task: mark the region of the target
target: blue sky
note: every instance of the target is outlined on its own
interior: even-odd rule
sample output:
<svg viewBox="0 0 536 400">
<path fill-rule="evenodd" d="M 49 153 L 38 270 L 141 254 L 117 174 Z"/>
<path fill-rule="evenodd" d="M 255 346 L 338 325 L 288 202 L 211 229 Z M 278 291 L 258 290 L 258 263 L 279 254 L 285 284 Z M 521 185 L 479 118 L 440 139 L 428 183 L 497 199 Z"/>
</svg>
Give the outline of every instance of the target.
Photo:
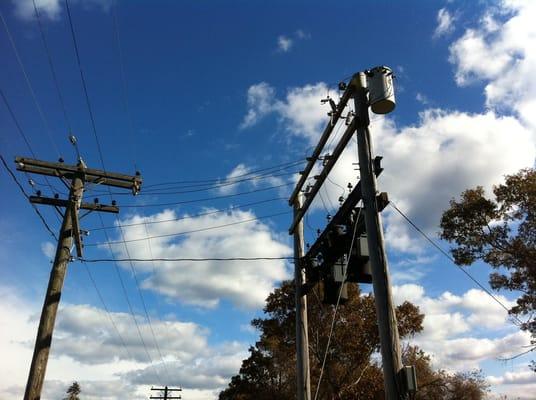
<svg viewBox="0 0 536 400">
<path fill-rule="evenodd" d="M 481 185 L 489 189 L 506 175 L 534 165 L 536 116 L 535 5 L 522 0 L 466 2 L 425 1 L 324 4 L 320 2 L 156 2 L 93 0 L 73 0 L 70 5 L 83 70 L 106 170 L 128 173 L 143 172 L 142 195 L 116 194 L 122 224 L 139 224 L 123 228 L 131 257 L 283 257 L 291 255 L 290 214 L 272 215 L 290 211 L 285 201 L 300 165 L 291 165 L 309 155 L 327 120 L 327 108 L 319 103 L 326 95 L 338 99 L 337 83 L 360 70 L 386 64 L 395 70 L 397 107 L 389 116 L 371 116 L 376 153 L 384 156 L 385 171 L 378 182 L 401 209 L 433 238 L 447 202 L 466 188 Z M 165 378 L 166 368 L 181 372 L 161 382 L 185 387 L 184 398 L 212 399 L 238 370 L 257 334 L 249 328 L 249 320 L 261 314 L 263 299 L 280 280 L 290 277 L 291 266 L 281 261 L 251 263 L 234 262 L 134 264 L 118 263 L 87 264 L 110 314 L 106 314 L 83 264 L 76 262 L 69 266 L 43 398 L 58 398 L 72 380 L 80 380 L 88 397 L 115 399 L 126 392 L 133 398 L 146 398 L 156 370 Z M 413 300 L 426 314 L 424 333 L 413 341 L 432 355 L 436 366 L 455 371 L 481 367 L 495 392 L 523 396 L 536 389 L 536 381 L 527 368 L 528 356 L 507 365 L 496 360 L 520 352 L 530 339 L 509 323 L 503 310 L 419 236 L 389 207 L 383 215 L 396 301 Z M 5 355 L 0 363 L 0 398 L 20 395 L 25 383 L 39 313 L 48 278 L 53 240 L 5 170 L 0 175 L 3 204 L 0 221 L 2 280 L 0 348 Z M 69 133 L 30 0 L 1 2 L 0 9 L 10 34 L 2 24 L 0 36 L 0 87 L 38 159 L 54 161 L 60 156 L 72 164 L 77 156 L 67 137 Z M 64 2 L 57 0 L 38 0 L 38 8 L 69 121 L 85 162 L 92 168 L 102 168 L 80 78 Z M 308 216 L 305 233 L 311 243 L 348 182 L 356 183 L 355 147 L 348 146 Z M 11 166 L 15 155 L 31 156 L 5 104 L 0 105 L 0 150 Z M 161 194 L 149 186 L 157 183 L 229 179 L 279 165 L 268 178 L 219 187 L 168 185 L 168 193 L 202 188 L 199 192 Z M 110 258 L 98 215 L 85 217 L 82 227 L 91 231 L 85 251 L 86 258 Z M 111 241 L 122 239 L 113 216 L 101 216 Z M 101 188 L 89 187 L 84 198 L 110 202 L 109 195 Z M 469 271 L 487 287 L 488 267 L 476 264 Z M 48 206 L 40 209 L 53 230 L 59 229 L 58 218 Z M 125 292 L 148 348 L 146 352 L 135 329 Z M 142 239 L 223 225 L 228 226 L 184 235 Z M 13 40 L 37 102 L 37 108 L 9 37 Z M 114 257 L 127 257 L 125 246 L 112 246 Z M 516 299 L 513 293 L 501 293 L 499 298 L 507 305 Z M 159 349 L 148 325 L 140 292 L 151 320 Z M 28 192 L 33 191 L 23 174 L 15 173 Z M 109 319 L 113 320 L 127 346 L 123 346 Z M 232 197 L 199 201 L 195 200 L 237 194 Z M 51 196 L 47 186 L 37 188 Z M 188 217 L 174 222 L 153 222 Z"/>
</svg>

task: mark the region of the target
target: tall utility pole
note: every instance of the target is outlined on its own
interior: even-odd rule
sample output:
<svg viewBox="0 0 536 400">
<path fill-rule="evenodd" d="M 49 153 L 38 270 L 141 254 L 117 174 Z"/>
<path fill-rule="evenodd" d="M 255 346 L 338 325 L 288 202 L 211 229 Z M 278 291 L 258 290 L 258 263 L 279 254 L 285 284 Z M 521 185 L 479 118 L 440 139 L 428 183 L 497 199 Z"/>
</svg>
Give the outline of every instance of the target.
<svg viewBox="0 0 536 400">
<path fill-rule="evenodd" d="M 150 399 L 160 399 L 164 400 L 173 399 L 181 399 L 180 395 L 176 396 L 172 396 L 172 392 L 175 391 L 182 391 L 182 389 L 180 388 L 171 388 L 167 386 L 163 387 L 165 388 L 151 388 L 151 391 L 158 391 L 163 392 L 163 396 L 151 396 Z"/>
<path fill-rule="evenodd" d="M 392 299 L 388 265 L 384 244 L 383 231 L 377 201 L 377 186 L 373 163 L 368 111 L 369 103 L 367 97 L 366 78 L 365 73 L 361 72 L 355 76 L 352 82 L 354 89 L 354 100 L 356 116 L 358 152 L 360 177 L 362 185 L 362 196 L 365 219 L 365 228 L 367 233 L 368 249 L 371 266 L 373 288 L 379 331 L 384 377 L 384 386 L 387 399 L 401 399 L 403 391 L 399 383 L 399 374 L 402 368 L 399 338 L 395 309 Z"/>
<path fill-rule="evenodd" d="M 309 361 L 308 338 L 307 299 L 303 292 L 302 288 L 305 283 L 305 272 L 301 261 L 304 255 L 304 250 L 303 221 L 300 221 L 294 232 L 294 239 L 295 295 L 296 317 L 296 346 L 297 352 L 296 356 L 297 372 L 297 400 L 311 400 Z M 294 211 L 295 217 L 302 207 L 302 196 L 300 192 L 295 200 Z"/>
<path fill-rule="evenodd" d="M 31 196 L 30 201 L 35 204 L 52 205 L 58 210 L 64 208 L 63 219 L 52 269 L 42 310 L 29 374 L 25 392 L 24 400 L 40 400 L 52 339 L 55 322 L 68 263 L 72 260 L 71 249 L 74 243 L 78 257 L 81 258 L 83 247 L 79 219 L 79 210 L 87 210 L 87 214 L 94 211 L 118 213 L 119 209 L 112 202 L 112 206 L 101 205 L 97 202 L 93 203 L 83 203 L 82 200 L 85 183 L 91 183 L 129 189 L 135 194 L 139 192 L 142 180 L 138 173 L 134 176 L 112 173 L 100 170 L 89 169 L 80 158 L 77 166 L 67 165 L 62 162 L 55 163 L 26 158 L 16 157 L 17 170 L 21 171 L 60 178 L 69 189 L 69 199 L 49 198 L 39 196 Z"/>
<path fill-rule="evenodd" d="M 389 278 L 389 273 L 379 212 L 384 209 L 388 201 L 386 193 L 377 194 L 376 176 L 381 174 L 380 157 L 373 158 L 370 137 L 368 107 L 378 114 L 386 114 L 394 108 L 394 96 L 391 71 L 385 67 L 379 67 L 355 74 L 348 85 L 341 83 L 338 87 L 344 91 L 338 105 L 331 99 L 322 100 L 331 106 L 330 119 L 292 194 L 288 203 L 294 206 L 294 218 L 288 232 L 295 235 L 295 256 L 303 259 L 295 261 L 305 270 L 307 282 L 296 272 L 297 293 L 303 296 L 319 281 L 323 279 L 325 292 L 329 287 L 329 279 L 335 279 L 335 263 L 347 256 L 347 272 L 336 280 L 340 285 L 341 290 L 346 282 L 372 283 L 374 292 L 384 376 L 385 399 L 390 400 L 403 400 L 409 391 L 414 392 L 416 388 L 414 368 L 402 366 L 398 331 Z M 301 256 L 297 242 L 302 226 L 302 219 L 342 153 L 357 131 L 360 180 L 344 202 L 339 210 L 305 255 Z M 350 111 L 346 117 L 346 129 L 329 155 L 323 158 L 323 166 L 312 187 L 302 188 L 312 170 L 350 98 L 354 98 L 355 114 Z M 300 382 L 305 372 L 300 370 L 300 365 L 306 365 L 301 361 L 302 333 L 297 331 L 298 374 L 298 400 L 302 391 Z M 353 219 L 361 214 L 356 204 L 363 200 L 364 224 L 361 218 Z M 296 298 L 296 322 L 298 326 L 300 315 L 300 304 Z M 297 199 L 301 192 L 305 192 L 305 203 Z M 363 234 L 362 239 L 355 240 L 352 236 L 359 237 Z M 330 305 L 330 300 L 329 296 L 326 300 Z"/>
</svg>

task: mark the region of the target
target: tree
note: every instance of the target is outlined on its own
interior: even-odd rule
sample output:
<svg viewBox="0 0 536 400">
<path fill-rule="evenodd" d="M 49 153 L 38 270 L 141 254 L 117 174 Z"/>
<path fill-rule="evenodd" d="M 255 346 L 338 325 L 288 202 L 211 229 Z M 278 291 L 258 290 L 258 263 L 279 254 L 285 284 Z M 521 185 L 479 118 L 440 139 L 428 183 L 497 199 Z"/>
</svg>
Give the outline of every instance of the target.
<svg viewBox="0 0 536 400">
<path fill-rule="evenodd" d="M 509 310 L 512 315 L 523 318 L 527 322 L 521 323 L 521 328 L 531 333 L 533 339 L 531 344 L 536 344 L 536 321 L 533 317 L 536 312 L 536 169 L 524 169 L 513 175 L 506 176 L 504 183 L 493 187 L 494 200 L 486 198 L 482 186 L 462 192 L 461 201 L 451 200 L 449 209 L 444 212 L 441 219 L 441 238 L 455 244 L 451 252 L 457 265 L 470 265 L 479 259 L 492 266 L 493 271 L 490 275 L 490 286 L 496 290 L 504 289 L 521 293 L 516 305 Z M 536 363 L 531 365 L 536 372 Z"/>
<path fill-rule="evenodd" d="M 337 309 L 337 317 L 318 395 L 318 399 L 335 399 L 339 400 L 354 399 L 372 400 L 384 398 L 382 369 L 375 360 L 375 354 L 379 349 L 379 337 L 373 295 L 362 295 L 356 285 L 349 285 L 349 301 Z M 219 396 L 220 400 L 236 399 L 241 400 L 294 399 L 296 391 L 295 380 L 296 355 L 295 350 L 295 325 L 294 286 L 293 282 L 285 282 L 268 297 L 264 310 L 267 317 L 253 320 L 252 324 L 260 333 L 260 338 L 256 345 L 249 349 L 250 355 L 242 364 L 239 374 L 232 378 L 228 388 L 221 392 Z M 323 305 L 321 301 L 321 289 L 316 288 L 308 297 L 308 311 L 312 390 L 316 390 L 329 333 L 334 307 Z M 400 334 L 401 338 L 408 338 L 422 330 L 423 316 L 415 305 L 405 302 L 396 309 Z M 431 370 L 429 360 L 424 353 L 414 350 L 411 357 L 420 377 L 421 364 L 427 366 Z M 440 377 L 444 385 L 450 387 L 444 382 L 450 375 L 443 373 Z M 429 397 L 433 399 L 454 399 L 454 397 Z M 468 399 L 477 400 L 484 397 L 468 397 Z M 461 379 L 471 387 L 471 382 Z"/>
<path fill-rule="evenodd" d="M 79 384 L 75 381 L 67 390 L 66 392 L 68 396 L 63 399 L 64 400 L 78 400 L 80 399 L 78 395 L 81 393 L 81 389 Z"/>
</svg>

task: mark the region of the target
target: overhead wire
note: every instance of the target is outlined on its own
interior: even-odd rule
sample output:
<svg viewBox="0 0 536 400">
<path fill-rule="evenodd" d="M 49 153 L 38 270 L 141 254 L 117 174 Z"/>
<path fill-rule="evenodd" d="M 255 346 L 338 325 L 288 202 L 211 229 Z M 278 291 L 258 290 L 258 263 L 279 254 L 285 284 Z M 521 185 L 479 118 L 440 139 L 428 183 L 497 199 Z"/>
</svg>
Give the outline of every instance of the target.
<svg viewBox="0 0 536 400">
<path fill-rule="evenodd" d="M 451 262 L 473 282 L 489 296 L 506 311 L 509 313 L 509 308 L 505 305 L 492 293 L 482 284 L 465 269 L 456 263 L 453 257 L 452 257 L 440 246 L 433 240 L 420 228 L 404 213 L 396 206 L 396 205 L 391 198 L 388 204 L 400 214 L 407 223 L 411 226 L 422 236 L 436 249 Z M 518 325 L 523 325 L 523 322 L 519 318 L 514 315 L 511 316 L 515 319 L 514 324 Z"/>
<path fill-rule="evenodd" d="M 54 66 L 52 57 L 51 53 L 42 24 L 39 11 L 35 0 L 32 0 L 34 11 L 38 25 L 39 30 L 41 35 L 42 41 L 45 51 L 47 55 L 48 62 L 53 80 L 61 107 L 65 122 L 69 133 L 72 133 L 72 129 L 69 117 L 68 116 L 66 107 L 62 93 Z"/>
<path fill-rule="evenodd" d="M 283 170 L 298 165 L 303 164 L 305 158 L 300 159 L 292 161 L 258 169 L 251 170 L 246 173 L 241 174 L 233 176 L 231 179 L 242 178 L 259 172 L 263 172 L 273 170 Z M 214 183 L 216 184 L 222 181 L 221 178 L 208 178 L 210 179 L 198 180 L 185 180 L 162 182 L 158 183 L 149 185 L 144 185 L 145 190 L 156 186 L 160 186 L 180 184 L 193 184 Z"/>
<path fill-rule="evenodd" d="M 5 20 L 3 14 L 0 9 L 0 19 L 1 19 L 9 39 L 9 41 L 14 52 L 19 66 L 22 71 L 24 78 L 40 117 L 43 123 L 47 135 L 59 158 L 60 154 L 58 147 L 51 134 L 47 119 L 44 114 L 41 106 L 38 100 L 26 70 L 18 52 L 17 47 L 12 36 L 6 21 Z"/>
<path fill-rule="evenodd" d="M 114 36 L 118 53 L 118 57 L 120 66 L 121 88 L 123 103 L 127 117 L 131 136 L 133 140 L 130 140 L 134 157 L 133 158 L 134 169 L 138 171 L 138 166 L 136 160 L 136 133 L 134 126 L 132 115 L 130 111 L 130 104 L 128 98 L 128 86 L 123 58 L 123 54 L 119 31 L 119 24 L 117 16 L 117 1 L 113 0 L 111 8 Z"/>
<path fill-rule="evenodd" d="M 120 207 L 127 208 L 133 208 L 156 207 L 172 206 L 177 205 L 188 204 L 204 202 L 215 200 L 231 198 L 250 194 L 257 193 L 280 188 L 287 187 L 294 184 L 293 182 L 261 188 L 248 191 L 224 195 L 207 197 L 198 199 L 177 201 L 178 202 L 152 203 L 148 203 L 131 205 L 123 205 Z"/>
<path fill-rule="evenodd" d="M 82 260 L 81 261 L 84 266 L 90 281 L 94 289 L 95 290 L 104 310 L 108 317 L 109 321 L 119 338 L 122 346 L 124 348 L 128 358 L 132 360 L 136 360 L 129 351 L 125 341 L 118 328 L 105 302 L 103 297 L 89 268 L 87 265 L 87 263 Z"/>
<path fill-rule="evenodd" d="M 122 227 L 128 227 L 144 225 L 145 224 L 150 225 L 178 221 L 182 220 L 195 218 L 203 216 L 210 215 L 227 212 L 234 210 L 239 210 L 250 206 L 262 204 L 282 200 L 286 200 L 286 197 L 277 197 L 272 199 L 263 200 L 235 206 L 231 206 L 226 208 L 218 209 L 200 213 L 184 215 L 184 216 L 175 218 L 160 220 L 155 220 L 147 221 L 144 217 L 144 222 L 138 223 L 121 224 Z M 89 231 L 98 231 L 104 229 L 113 229 L 117 228 L 117 225 L 108 225 L 110 226 L 100 227 L 88 228 Z"/>
<path fill-rule="evenodd" d="M 15 183 L 19 188 L 23 195 L 29 200 L 29 196 L 26 192 L 23 186 L 21 185 L 16 176 L 13 172 L 9 167 L 4 158 L 0 153 L 0 158 L 5 168 Z M 39 210 L 36 205 L 30 202 L 31 205 L 42 222 L 47 230 L 56 241 L 59 240 L 54 232 L 50 227 L 44 217 Z"/>
<path fill-rule="evenodd" d="M 0 94 L 9 113 L 16 127 L 19 134 L 23 139 L 32 157 L 36 158 L 35 152 L 34 152 L 32 147 L 28 139 L 28 138 L 14 113 L 12 108 L 9 102 L 2 89 L 0 87 Z M 47 185 L 54 193 L 54 188 L 46 176 L 44 178 Z M 26 171 L 25 174 L 30 181 L 30 176 Z M 37 212 L 38 210 L 34 204 L 34 208 Z"/>
<path fill-rule="evenodd" d="M 112 257 L 107 261 L 113 263 L 114 267 L 122 289 L 124 297 L 125 297 L 129 311 L 137 331 L 140 340 L 147 356 L 149 362 L 152 366 L 154 364 L 153 360 L 149 352 L 137 320 L 135 316 L 134 310 L 130 301 L 126 287 L 119 269 L 118 262 L 114 255 L 113 250 L 110 244 L 108 243 L 109 250 Z M 161 385 L 162 382 L 157 369 L 154 370 L 156 379 Z M 102 225 L 104 224 L 102 217 L 98 212 L 98 216 Z M 106 230 L 104 230 L 104 234 L 108 242 L 109 242 L 109 238 Z M 92 262 L 89 260 L 83 259 L 83 262 Z"/>
<path fill-rule="evenodd" d="M 68 0 L 65 0 L 65 4 L 76 57 L 77 62 L 83 89 L 90 118 L 93 132 L 100 160 L 103 170 L 106 175 L 106 171 L 103 154 L 97 131 L 95 120 L 90 100 L 86 82 L 83 72 L 75 31 L 70 8 Z M 131 262 L 131 269 L 133 274 L 140 298 L 149 327 L 159 354 L 161 355 L 160 349 L 147 309 L 135 270 Z M 149 353 L 147 353 L 151 364 L 153 364 L 153 360 Z M 121 235 L 124 241 L 124 235 L 121 227 L 119 227 Z M 108 185 L 107 187 L 111 198 L 112 197 L 112 193 Z M 128 247 L 125 242 L 125 248 L 128 254 Z M 104 224 L 99 213 L 102 227 Z M 157 376 L 159 376 L 158 371 L 155 370 Z M 105 234 L 107 238 L 107 231 L 104 230 Z M 116 219 L 119 223 L 119 219 L 116 215 Z M 113 251 L 110 244 L 110 251 Z M 163 357 L 161 357 L 163 364 L 164 362 Z M 140 334 L 140 339 L 144 340 Z"/>
<path fill-rule="evenodd" d="M 137 196 L 174 195 L 201 192 L 211 190 L 226 188 L 245 182 L 254 181 L 259 181 L 264 179 L 277 178 L 283 176 L 292 175 L 297 173 L 300 171 L 292 171 L 278 174 L 269 174 L 253 176 L 249 178 L 245 178 L 237 180 L 222 181 L 222 183 L 209 185 L 205 184 L 200 184 L 188 186 L 180 187 L 177 189 L 187 189 L 193 187 L 197 187 L 197 189 L 181 190 L 171 190 L 175 188 L 145 190 Z M 121 192 L 111 192 L 115 195 L 129 195 L 129 193 Z M 103 193 L 101 190 L 99 193 Z"/>
<path fill-rule="evenodd" d="M 107 242 L 105 243 L 114 245 L 138 242 L 147 240 L 148 239 L 152 239 L 179 236 L 219 229 L 231 226 L 253 222 L 265 219 L 283 215 L 288 215 L 293 211 L 285 211 L 283 212 L 276 213 L 248 219 L 237 221 L 230 223 L 202 228 L 192 230 L 173 233 L 167 234 L 157 235 L 134 239 L 129 239 L 127 240 L 123 238 L 117 241 Z M 87 247 L 93 247 L 102 245 L 102 243 L 89 243 L 84 245 Z M 121 225 L 116 226 L 122 231 Z"/>
<path fill-rule="evenodd" d="M 286 260 L 290 261 L 296 259 L 290 256 L 288 257 L 219 257 L 197 258 L 151 258 L 147 259 L 139 258 L 104 258 L 92 259 L 80 258 L 79 260 L 84 262 L 91 263 L 97 263 L 114 261 L 119 262 L 149 262 L 153 261 L 160 262 L 197 262 L 220 261 L 261 261 L 282 260 Z"/>
</svg>

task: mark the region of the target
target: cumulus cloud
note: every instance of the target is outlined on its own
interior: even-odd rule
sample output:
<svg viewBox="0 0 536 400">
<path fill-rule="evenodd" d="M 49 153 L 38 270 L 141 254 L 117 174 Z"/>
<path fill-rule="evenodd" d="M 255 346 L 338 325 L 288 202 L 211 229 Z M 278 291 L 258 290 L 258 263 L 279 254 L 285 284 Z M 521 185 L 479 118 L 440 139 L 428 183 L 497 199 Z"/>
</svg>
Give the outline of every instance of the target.
<svg viewBox="0 0 536 400">
<path fill-rule="evenodd" d="M 436 19 L 437 19 L 437 26 L 432 37 L 437 38 L 447 35 L 453 32 L 454 28 L 455 17 L 445 8 L 441 8 L 438 12 Z"/>
<path fill-rule="evenodd" d="M 273 114 L 277 116 L 288 132 L 297 137 L 307 139 L 311 144 L 316 142 L 323 126 L 325 125 L 328 111 L 327 106 L 320 103 L 321 99 L 326 97 L 328 90 L 328 86 L 322 82 L 289 89 L 284 99 L 277 99 L 275 95 L 275 89 L 265 82 L 253 85 L 248 89 L 247 98 L 248 110 L 241 125 L 243 127 L 250 127 L 254 125 L 269 114 Z"/>
<path fill-rule="evenodd" d="M 82 304 L 64 304 L 59 309 L 52 349 L 48 365 L 43 398 L 62 398 L 69 385 L 76 379 L 81 385 L 84 398 L 93 399 L 114 399 L 127 397 L 133 399 L 146 399 L 149 395 L 147 386 L 158 385 L 158 376 L 165 380 L 180 382 L 183 387 L 188 388 L 188 398 L 201 399 L 214 398 L 238 370 L 242 359 L 247 357 L 247 345 L 239 342 L 223 342 L 217 345 L 209 345 L 208 340 L 210 331 L 192 322 L 151 318 L 153 329 L 161 351 L 164 355 L 165 366 L 161 361 L 147 321 L 141 315 L 134 315 L 152 359 L 151 364 L 137 332 L 136 325 L 130 314 L 119 312 L 107 312 L 96 307 Z M 0 372 L 3 378 L 0 384 L 0 398 L 22 398 L 38 322 L 38 305 L 28 303 L 19 297 L 17 291 L 0 285 L 0 292 L 3 301 L 0 305 L 0 323 L 11 328 L 0 330 Z M 116 328 L 111 324 L 110 319 L 114 322 Z"/>
<path fill-rule="evenodd" d="M 62 307 L 58 317 L 57 334 L 54 344 L 55 350 L 82 363 L 101 364 L 120 360 L 134 361 L 142 363 L 150 362 L 149 357 L 159 360 L 159 354 L 148 321 L 144 318 L 137 316 L 135 322 L 129 313 L 110 313 L 117 330 L 102 327 L 109 326 L 110 322 L 105 313 L 100 309 L 86 305 L 72 305 Z M 155 318 L 151 318 L 151 323 L 161 352 L 172 358 L 187 362 L 206 352 L 208 331 L 195 323 L 175 321 L 161 321 Z M 137 324 L 139 328 L 147 349 L 143 345 L 135 325 Z"/>
<path fill-rule="evenodd" d="M 461 295 L 456 295 L 449 292 L 445 292 L 436 297 L 427 296 L 423 287 L 416 284 L 407 284 L 393 287 L 394 302 L 399 304 L 406 300 L 410 301 L 419 306 L 425 317 L 423 324 L 424 330 L 412 341 L 433 356 L 433 360 L 436 365 L 446 369 L 459 370 L 477 368 L 481 361 L 495 359 L 499 357 L 508 357 L 517 353 L 524 346 L 530 343 L 530 334 L 520 331 L 508 321 L 508 313 L 485 292 L 477 289 L 472 289 Z M 499 300 L 507 307 L 511 307 L 515 303 L 502 296 L 498 296 Z M 478 336 L 484 328 L 486 336 L 496 336 L 493 338 Z M 502 336 L 504 331 L 513 331 Z"/>
<path fill-rule="evenodd" d="M 291 249 L 267 224 L 255 219 L 256 215 L 251 211 L 234 210 L 227 213 L 216 213 L 162 223 L 152 224 L 152 222 L 177 219 L 178 215 L 174 210 L 166 210 L 157 214 L 146 216 L 135 215 L 122 221 L 122 225 L 137 224 L 141 225 L 123 227 L 125 240 L 134 240 L 128 247 L 128 254 L 123 245 L 114 245 L 113 249 L 117 256 L 139 258 L 191 258 L 274 257 L 285 257 L 291 255 Z M 283 259 L 251 262 L 237 261 L 176 262 L 135 263 L 135 267 L 142 273 L 150 273 L 143 281 L 144 288 L 153 290 L 170 298 L 201 307 L 216 307 L 223 297 L 240 307 L 261 307 L 265 299 L 276 283 L 289 277 Z M 153 237 L 149 245 L 146 239 L 147 235 Z M 180 236 L 174 235 L 179 232 L 191 232 Z M 206 208 L 207 212 L 214 211 Z"/>
<path fill-rule="evenodd" d="M 47 242 L 49 241 L 41 243 L 41 249 L 44 255 L 49 259 L 53 259 L 55 255 L 56 247 L 52 242 Z"/>
<path fill-rule="evenodd" d="M 292 35 L 279 35 L 277 39 L 277 51 L 281 53 L 287 53 L 291 51 L 296 44 L 298 42 L 303 40 L 310 39 L 311 35 L 307 32 L 301 29 L 297 29 Z"/>
<path fill-rule="evenodd" d="M 262 82 L 257 84 L 250 86 L 247 92 L 247 97 L 248 111 L 240 126 L 242 128 L 247 128 L 253 126 L 265 116 L 273 111 L 273 104 L 275 93 L 275 89 L 265 82 Z"/>
<path fill-rule="evenodd" d="M 193 362 L 184 363 L 179 361 L 168 363 L 168 367 L 173 373 L 173 379 L 181 383 L 181 386 L 187 389 L 194 389 L 209 390 L 220 389 L 228 384 L 229 378 L 239 370 L 242 359 L 247 358 L 247 352 L 243 343 L 234 343 L 224 343 L 212 350 L 209 356 L 196 358 Z M 124 376 L 127 381 L 140 385 L 150 385 L 154 380 L 156 366 L 148 366 L 146 368 L 130 371 Z"/>
<path fill-rule="evenodd" d="M 248 174 L 252 170 L 241 162 L 235 167 L 233 169 L 229 174 L 227 174 L 224 181 L 218 189 L 219 193 L 224 195 L 232 193 L 237 189 L 239 183 L 231 183 L 242 177 Z"/>
<path fill-rule="evenodd" d="M 489 108 L 515 112 L 533 130 L 536 126 L 536 59 L 536 55 L 533 50 L 536 46 L 536 27 L 534 23 L 536 19 L 536 3 L 532 1 L 516 0 L 505 0 L 495 9 L 486 13 L 479 26 L 466 30 L 463 36 L 454 42 L 450 48 L 450 60 L 456 70 L 456 82 L 460 85 L 466 85 L 478 81 L 485 81 L 485 88 L 486 104 Z"/>
</svg>

